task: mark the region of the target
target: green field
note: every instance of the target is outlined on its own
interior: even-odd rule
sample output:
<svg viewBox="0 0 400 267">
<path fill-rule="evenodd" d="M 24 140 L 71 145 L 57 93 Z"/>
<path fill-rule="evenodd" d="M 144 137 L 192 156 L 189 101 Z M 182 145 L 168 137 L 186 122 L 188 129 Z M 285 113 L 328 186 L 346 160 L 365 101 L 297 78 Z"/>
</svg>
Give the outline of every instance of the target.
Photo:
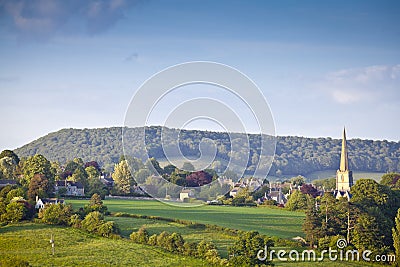
<svg viewBox="0 0 400 267">
<path fill-rule="evenodd" d="M 198 207 L 178 207 L 165 204 L 155 200 L 129 200 L 109 199 L 104 201 L 110 212 L 123 212 L 133 214 L 137 214 L 148 215 L 187 220 L 205 224 L 210 224 L 235 229 L 248 231 L 255 230 L 268 236 L 274 236 L 282 238 L 292 238 L 298 236 L 303 236 L 302 230 L 302 226 L 305 215 L 301 212 L 293 212 L 278 208 L 260 207 L 244 207 L 218 206 L 206 205 Z M 75 209 L 82 207 L 87 204 L 87 200 L 67 200 L 67 203 L 71 203 Z"/>
<path fill-rule="evenodd" d="M 145 245 L 136 244 L 123 239 L 115 240 L 94 236 L 72 228 L 58 227 L 29 223 L 5 226 L 0 228 L 0 260 L 9 257 L 17 257 L 27 261 L 33 266 L 207 266 L 207 262 L 195 258 L 169 253 L 162 249 Z M 55 255 L 52 255 L 49 240 L 52 233 L 56 242 Z"/>
</svg>

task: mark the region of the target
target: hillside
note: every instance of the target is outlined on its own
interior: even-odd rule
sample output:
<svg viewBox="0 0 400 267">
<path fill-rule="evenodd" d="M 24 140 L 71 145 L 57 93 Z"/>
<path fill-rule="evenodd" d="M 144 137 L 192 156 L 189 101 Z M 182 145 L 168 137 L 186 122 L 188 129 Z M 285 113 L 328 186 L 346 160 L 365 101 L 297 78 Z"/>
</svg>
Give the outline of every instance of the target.
<svg viewBox="0 0 400 267">
<path fill-rule="evenodd" d="M 52 161 L 57 161 L 64 163 L 68 160 L 79 157 L 86 161 L 96 160 L 105 168 L 110 170 L 123 153 L 122 146 L 122 127 L 113 127 L 111 128 L 85 129 L 64 129 L 48 134 L 14 151 L 21 157 L 26 157 L 37 153 L 42 154 Z M 337 169 L 340 155 L 341 140 L 329 138 L 310 138 L 291 136 L 282 136 L 277 138 L 276 154 L 270 174 L 275 176 L 297 174 L 305 175 L 312 172 L 319 171 Z M 350 168 L 356 171 L 382 172 L 400 171 L 400 142 L 380 141 L 353 139 L 348 141 Z M 218 149 L 218 155 L 222 158 L 229 160 L 229 153 L 231 146 L 227 133 L 192 130 L 186 130 L 181 132 L 179 144 L 184 155 L 195 157 L 200 155 L 198 145 L 202 138 L 208 138 L 216 141 Z M 152 144 L 147 147 L 150 156 L 162 161 L 165 157 L 160 144 L 161 136 L 161 127 L 150 127 L 146 133 L 147 144 Z M 251 151 L 250 158 L 247 165 L 250 173 L 257 163 L 251 160 L 255 154 L 259 154 L 259 135 L 249 135 Z M 142 157 L 144 153 L 135 142 L 135 137 L 143 133 L 143 128 L 132 128 L 128 130 L 132 141 L 131 147 L 136 157 Z"/>
</svg>

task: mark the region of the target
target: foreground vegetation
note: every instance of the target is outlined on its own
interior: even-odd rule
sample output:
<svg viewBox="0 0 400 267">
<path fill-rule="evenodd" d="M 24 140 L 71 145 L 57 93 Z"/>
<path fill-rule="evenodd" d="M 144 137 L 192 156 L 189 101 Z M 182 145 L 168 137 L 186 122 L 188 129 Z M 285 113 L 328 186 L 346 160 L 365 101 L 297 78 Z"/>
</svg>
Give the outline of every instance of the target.
<svg viewBox="0 0 400 267">
<path fill-rule="evenodd" d="M 32 266 L 207 266 L 207 262 L 203 260 L 187 256 L 177 255 L 166 251 L 160 248 L 137 244 L 121 239 L 117 240 L 95 236 L 73 228 L 52 226 L 41 224 L 25 223 L 5 226 L 0 228 L 0 263 L 8 258 L 18 258 L 28 262 Z M 55 256 L 52 255 L 51 247 L 49 241 L 53 233 L 55 242 Z"/>
<path fill-rule="evenodd" d="M 262 234 L 269 236 L 275 236 L 283 238 L 291 238 L 303 235 L 301 227 L 305 216 L 303 212 L 293 212 L 282 209 L 269 207 L 243 207 L 217 206 L 207 205 L 199 207 L 178 207 L 167 205 L 155 200 L 133 200 L 107 199 L 102 202 L 107 206 L 109 211 L 113 213 L 120 212 L 153 216 L 159 216 L 167 218 L 173 218 L 192 221 L 205 224 L 217 225 L 233 229 L 248 231 L 257 231 Z M 66 200 L 76 209 L 83 206 L 88 202 L 85 200 Z"/>
</svg>

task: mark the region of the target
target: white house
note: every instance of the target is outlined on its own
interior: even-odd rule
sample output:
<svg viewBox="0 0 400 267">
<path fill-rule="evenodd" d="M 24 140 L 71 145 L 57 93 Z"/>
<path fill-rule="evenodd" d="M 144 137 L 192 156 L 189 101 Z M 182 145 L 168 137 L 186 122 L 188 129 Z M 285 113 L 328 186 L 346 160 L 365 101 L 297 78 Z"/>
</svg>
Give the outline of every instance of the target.
<svg viewBox="0 0 400 267">
<path fill-rule="evenodd" d="M 180 196 L 180 200 L 183 202 L 185 199 L 189 199 L 194 197 L 194 194 L 192 190 L 188 189 L 185 189 L 181 191 Z"/>
<path fill-rule="evenodd" d="M 63 199 L 59 199 L 55 198 L 43 199 L 37 197 L 39 196 L 36 196 L 36 201 L 35 208 L 38 209 L 42 209 L 47 204 L 59 204 L 57 203 L 63 204 L 65 203 Z"/>
</svg>

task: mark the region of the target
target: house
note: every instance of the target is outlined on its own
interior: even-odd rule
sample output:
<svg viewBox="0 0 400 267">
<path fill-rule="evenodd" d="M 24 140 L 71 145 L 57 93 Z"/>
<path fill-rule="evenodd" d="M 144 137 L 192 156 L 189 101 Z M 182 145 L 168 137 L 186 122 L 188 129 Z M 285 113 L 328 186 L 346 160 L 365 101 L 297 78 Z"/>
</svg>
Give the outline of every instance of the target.
<svg viewBox="0 0 400 267">
<path fill-rule="evenodd" d="M 58 203 L 62 204 L 66 203 L 64 201 L 64 199 L 50 198 L 46 198 L 42 199 L 37 196 L 36 197 L 36 201 L 35 208 L 38 209 L 42 209 L 47 204 L 58 204 Z"/>
<path fill-rule="evenodd" d="M 55 181 L 55 193 L 58 193 L 59 190 L 63 188 L 67 189 L 66 190 L 65 195 L 68 196 L 84 196 L 84 188 L 82 184 L 83 183 L 70 181 L 65 180 Z"/>
<path fill-rule="evenodd" d="M 106 186 L 110 188 L 112 188 L 114 185 L 114 180 L 110 177 L 106 177 L 103 175 L 100 177 L 100 181 Z"/>
<path fill-rule="evenodd" d="M 16 185 L 17 183 L 17 181 L 16 180 L 6 179 L 0 179 L 0 188 L 4 187 L 8 185 Z"/>
<path fill-rule="evenodd" d="M 189 199 L 194 197 L 194 194 L 192 190 L 188 189 L 185 189 L 181 191 L 180 195 L 180 199 L 182 202 L 186 200 L 184 199 Z"/>
<path fill-rule="evenodd" d="M 232 197 L 236 197 L 237 194 L 240 188 L 241 187 L 235 187 L 230 191 L 229 195 Z"/>
<path fill-rule="evenodd" d="M 285 205 L 287 203 L 287 199 L 285 195 L 282 192 L 280 188 L 279 189 L 279 190 L 272 191 L 270 188 L 270 193 L 267 195 L 266 193 L 264 198 L 269 199 L 276 201 L 278 205 Z"/>
</svg>

